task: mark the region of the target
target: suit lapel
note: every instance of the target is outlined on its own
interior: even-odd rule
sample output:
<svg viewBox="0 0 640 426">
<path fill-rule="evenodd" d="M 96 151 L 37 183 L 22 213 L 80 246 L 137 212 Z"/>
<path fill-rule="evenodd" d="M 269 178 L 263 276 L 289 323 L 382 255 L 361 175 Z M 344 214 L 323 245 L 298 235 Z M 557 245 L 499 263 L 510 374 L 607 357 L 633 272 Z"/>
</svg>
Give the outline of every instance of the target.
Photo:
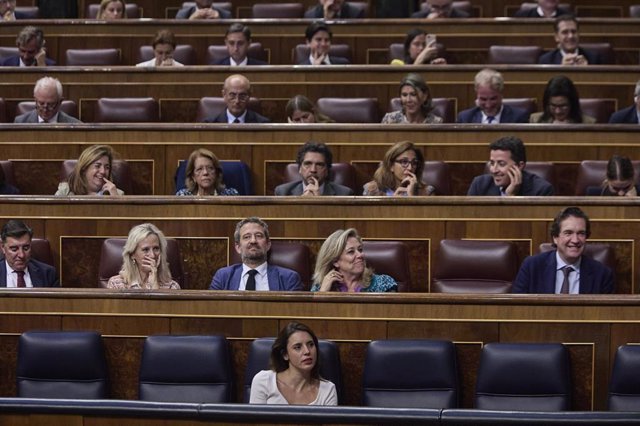
<svg viewBox="0 0 640 426">
<path fill-rule="evenodd" d="M 269 288 L 270 291 L 279 291 L 279 274 L 277 268 L 270 264 L 268 264 L 267 269 L 267 276 Z"/>
<path fill-rule="evenodd" d="M 542 278 L 544 281 L 541 286 L 545 293 L 550 294 L 555 294 L 556 282 L 556 271 L 557 267 L 556 258 L 556 250 L 550 251 L 545 265 L 544 273 L 542 274 Z"/>
<path fill-rule="evenodd" d="M 242 264 L 239 264 L 238 266 L 233 269 L 232 274 L 230 278 L 230 281 L 229 290 L 239 290 L 241 280 L 242 270 Z"/>
<path fill-rule="evenodd" d="M 581 261 L 580 270 L 579 293 L 582 294 L 589 294 L 593 293 L 593 286 L 594 282 L 590 259 L 583 255 Z"/>
</svg>

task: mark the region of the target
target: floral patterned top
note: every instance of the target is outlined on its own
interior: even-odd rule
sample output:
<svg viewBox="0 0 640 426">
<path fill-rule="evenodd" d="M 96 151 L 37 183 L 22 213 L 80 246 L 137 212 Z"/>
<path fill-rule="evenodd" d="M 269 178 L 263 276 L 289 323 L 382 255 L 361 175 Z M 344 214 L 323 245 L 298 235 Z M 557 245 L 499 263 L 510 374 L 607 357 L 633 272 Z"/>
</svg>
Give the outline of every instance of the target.
<svg viewBox="0 0 640 426">
<path fill-rule="evenodd" d="M 143 286 L 138 282 L 133 282 L 129 285 L 121 275 L 115 275 L 110 278 L 107 284 L 107 289 L 115 289 L 119 290 L 128 289 L 151 289 L 151 286 L 147 283 Z M 171 289 L 180 290 L 180 285 L 176 281 L 172 280 L 168 283 L 160 283 L 159 286 L 160 289 Z"/>
<path fill-rule="evenodd" d="M 358 286 L 355 292 L 397 292 L 398 288 L 396 281 L 391 276 L 382 274 L 373 274 L 370 284 L 367 288 Z M 343 283 L 335 283 L 331 291 L 347 292 L 348 288 Z M 318 292 L 320 288 L 320 283 L 315 283 L 310 290 L 313 292 Z"/>
<path fill-rule="evenodd" d="M 220 192 L 216 191 L 213 195 L 229 196 L 234 196 L 239 195 L 238 191 L 234 188 L 225 188 Z M 194 194 L 186 188 L 184 188 L 175 193 L 178 196 L 193 196 L 198 194 Z"/>
<path fill-rule="evenodd" d="M 383 118 L 381 124 L 409 124 L 407 118 L 402 111 L 395 111 L 386 114 Z M 439 124 L 443 122 L 442 118 L 432 113 L 428 113 L 423 122 L 425 124 Z"/>
</svg>

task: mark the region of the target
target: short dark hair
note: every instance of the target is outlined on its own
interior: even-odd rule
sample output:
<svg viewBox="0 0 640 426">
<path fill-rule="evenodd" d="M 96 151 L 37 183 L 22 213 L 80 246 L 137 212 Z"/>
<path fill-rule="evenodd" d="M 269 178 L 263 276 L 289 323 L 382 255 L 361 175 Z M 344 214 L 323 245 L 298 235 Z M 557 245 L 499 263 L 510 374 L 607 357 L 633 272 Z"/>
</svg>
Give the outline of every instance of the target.
<svg viewBox="0 0 640 426">
<path fill-rule="evenodd" d="M 332 164 L 332 152 L 326 144 L 318 142 L 312 141 L 307 141 L 298 151 L 296 161 L 299 167 L 301 166 L 305 156 L 307 152 L 313 152 L 321 154 L 324 156 L 324 160 L 326 164 L 327 170 L 330 171 Z"/>
<path fill-rule="evenodd" d="M 225 33 L 225 39 L 229 34 L 234 33 L 242 33 L 245 37 L 247 40 L 251 40 L 251 32 L 250 27 L 241 23 L 232 23 L 228 28 Z"/>
<path fill-rule="evenodd" d="M 31 239 L 33 236 L 33 229 L 26 225 L 23 221 L 14 219 L 10 220 L 3 225 L 0 235 L 2 242 L 5 243 L 8 236 L 9 237 L 16 238 L 20 238 L 27 234 L 28 234 Z"/>
<path fill-rule="evenodd" d="M 329 28 L 327 24 L 321 21 L 315 21 L 308 26 L 305 31 L 305 36 L 307 41 L 310 41 L 316 33 L 320 31 L 324 31 L 328 33 L 331 40 L 332 38 L 332 33 Z"/>
<path fill-rule="evenodd" d="M 289 361 L 284 359 L 284 355 L 286 354 L 288 341 L 291 335 L 299 331 L 306 332 L 311 336 L 316 348 L 316 362 L 311 371 L 311 378 L 320 379 L 320 355 L 318 339 L 314 332 L 307 325 L 297 322 L 289 322 L 279 333 L 272 346 L 270 361 L 272 370 L 279 372 L 287 370 L 289 366 Z"/>
<path fill-rule="evenodd" d="M 554 32 L 558 32 L 559 28 L 559 24 L 562 22 L 566 22 L 570 21 L 575 23 L 576 24 L 576 28 L 579 29 L 579 24 L 575 16 L 571 14 L 565 14 L 557 17 L 554 21 Z"/>
<path fill-rule="evenodd" d="M 560 228 L 563 221 L 569 217 L 574 217 L 581 218 L 585 220 L 586 228 L 586 237 L 589 238 L 591 233 L 590 226 L 590 222 L 589 218 L 585 212 L 578 207 L 572 206 L 564 209 L 557 214 L 551 226 L 550 233 L 552 238 L 558 237 L 560 233 Z M 553 245 L 555 248 L 555 243 Z"/>
<path fill-rule="evenodd" d="M 523 141 L 519 138 L 515 136 L 507 136 L 499 139 L 495 141 L 490 144 L 490 150 L 497 150 L 508 151 L 511 153 L 511 157 L 514 162 L 518 163 L 522 162 L 526 163 L 526 152 L 525 147 Z"/>
<path fill-rule="evenodd" d="M 235 243 L 239 243 L 241 238 L 240 231 L 243 226 L 249 223 L 254 223 L 262 227 L 266 238 L 266 240 L 270 240 L 268 225 L 264 221 L 257 217 L 252 216 L 239 221 L 236 225 L 234 233 L 234 239 Z"/>
<path fill-rule="evenodd" d="M 167 44 L 171 45 L 174 50 L 176 47 L 176 42 L 174 34 L 170 30 L 166 29 L 160 29 L 156 34 L 152 42 L 153 49 L 159 44 Z"/>
</svg>

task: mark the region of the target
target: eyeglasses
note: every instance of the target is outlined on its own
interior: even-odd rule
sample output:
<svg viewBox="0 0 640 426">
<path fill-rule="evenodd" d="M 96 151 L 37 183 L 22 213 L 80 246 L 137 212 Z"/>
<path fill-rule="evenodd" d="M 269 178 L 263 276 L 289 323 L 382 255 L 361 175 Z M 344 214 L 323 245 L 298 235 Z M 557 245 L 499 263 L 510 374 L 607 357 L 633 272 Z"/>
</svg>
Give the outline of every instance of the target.
<svg viewBox="0 0 640 426">
<path fill-rule="evenodd" d="M 414 159 L 415 160 L 411 160 L 404 158 L 403 159 L 395 160 L 394 162 L 401 165 L 404 169 L 410 166 L 413 168 L 415 168 L 418 166 L 419 162 L 418 160 Z"/>
<path fill-rule="evenodd" d="M 249 99 L 249 95 L 250 94 L 246 93 L 226 92 L 225 94 L 229 99 L 234 100 L 236 99 L 242 102 L 246 101 Z"/>
<path fill-rule="evenodd" d="M 42 102 L 36 101 L 36 105 L 38 109 L 45 110 L 49 110 L 47 111 L 53 110 L 57 107 L 60 102 L 61 101 L 51 102 L 52 103 Z"/>
<path fill-rule="evenodd" d="M 307 169 L 313 167 L 311 166 L 315 166 L 318 169 L 323 169 L 326 167 L 326 163 L 320 162 L 305 161 L 302 163 L 302 167 Z"/>
<path fill-rule="evenodd" d="M 205 167 L 200 167 L 194 170 L 194 174 L 199 175 L 203 174 L 205 171 L 209 173 L 209 174 L 213 174 L 215 171 L 215 167 L 209 166 L 203 166 Z"/>
</svg>

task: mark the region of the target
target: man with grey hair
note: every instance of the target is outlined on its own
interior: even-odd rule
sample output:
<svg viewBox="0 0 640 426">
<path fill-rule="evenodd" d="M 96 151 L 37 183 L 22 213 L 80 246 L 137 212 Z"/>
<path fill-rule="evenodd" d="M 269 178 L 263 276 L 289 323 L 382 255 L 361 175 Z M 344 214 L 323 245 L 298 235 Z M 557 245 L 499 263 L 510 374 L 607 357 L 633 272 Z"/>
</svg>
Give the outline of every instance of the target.
<svg viewBox="0 0 640 426">
<path fill-rule="evenodd" d="M 503 104 L 503 98 L 504 80 L 500 72 L 486 68 L 477 73 L 474 80 L 474 87 L 476 94 L 476 106 L 458 113 L 457 122 L 461 123 L 496 124 L 503 123 L 527 123 L 529 120 L 529 114 L 524 110 Z"/>
<path fill-rule="evenodd" d="M 56 78 L 45 76 L 37 81 L 34 89 L 35 109 L 31 111 L 18 116 L 14 120 L 15 123 L 81 123 L 79 120 L 71 116 L 60 110 L 61 105 L 63 98 L 63 90 L 60 81 Z"/>
<path fill-rule="evenodd" d="M 635 86 L 634 93 L 634 104 L 628 107 L 615 112 L 614 112 L 610 118 L 609 123 L 616 124 L 636 124 L 640 123 L 640 81 L 639 79 Z"/>
<path fill-rule="evenodd" d="M 220 269 L 215 273 L 209 289 L 216 290 L 274 291 L 297 291 L 302 290 L 302 284 L 299 274 L 292 270 L 269 264 L 268 255 L 271 245 L 267 224 L 258 217 L 249 217 L 237 223 L 234 234 L 235 250 L 241 257 L 242 263 L 231 265 Z"/>
<path fill-rule="evenodd" d="M 269 119 L 254 111 L 248 108 L 250 97 L 251 99 L 251 88 L 250 81 L 243 75 L 237 73 L 226 78 L 223 86 L 222 93 L 226 108 L 218 116 L 205 118 L 204 122 L 236 124 L 247 123 L 270 123 Z"/>
<path fill-rule="evenodd" d="M 32 26 L 27 26 L 21 30 L 16 39 L 16 44 L 18 48 L 18 55 L 9 56 L 0 63 L 0 66 L 17 66 L 21 67 L 36 66 L 47 66 L 56 65 L 53 60 L 46 58 L 45 41 L 43 31 L 36 27 Z"/>
</svg>

